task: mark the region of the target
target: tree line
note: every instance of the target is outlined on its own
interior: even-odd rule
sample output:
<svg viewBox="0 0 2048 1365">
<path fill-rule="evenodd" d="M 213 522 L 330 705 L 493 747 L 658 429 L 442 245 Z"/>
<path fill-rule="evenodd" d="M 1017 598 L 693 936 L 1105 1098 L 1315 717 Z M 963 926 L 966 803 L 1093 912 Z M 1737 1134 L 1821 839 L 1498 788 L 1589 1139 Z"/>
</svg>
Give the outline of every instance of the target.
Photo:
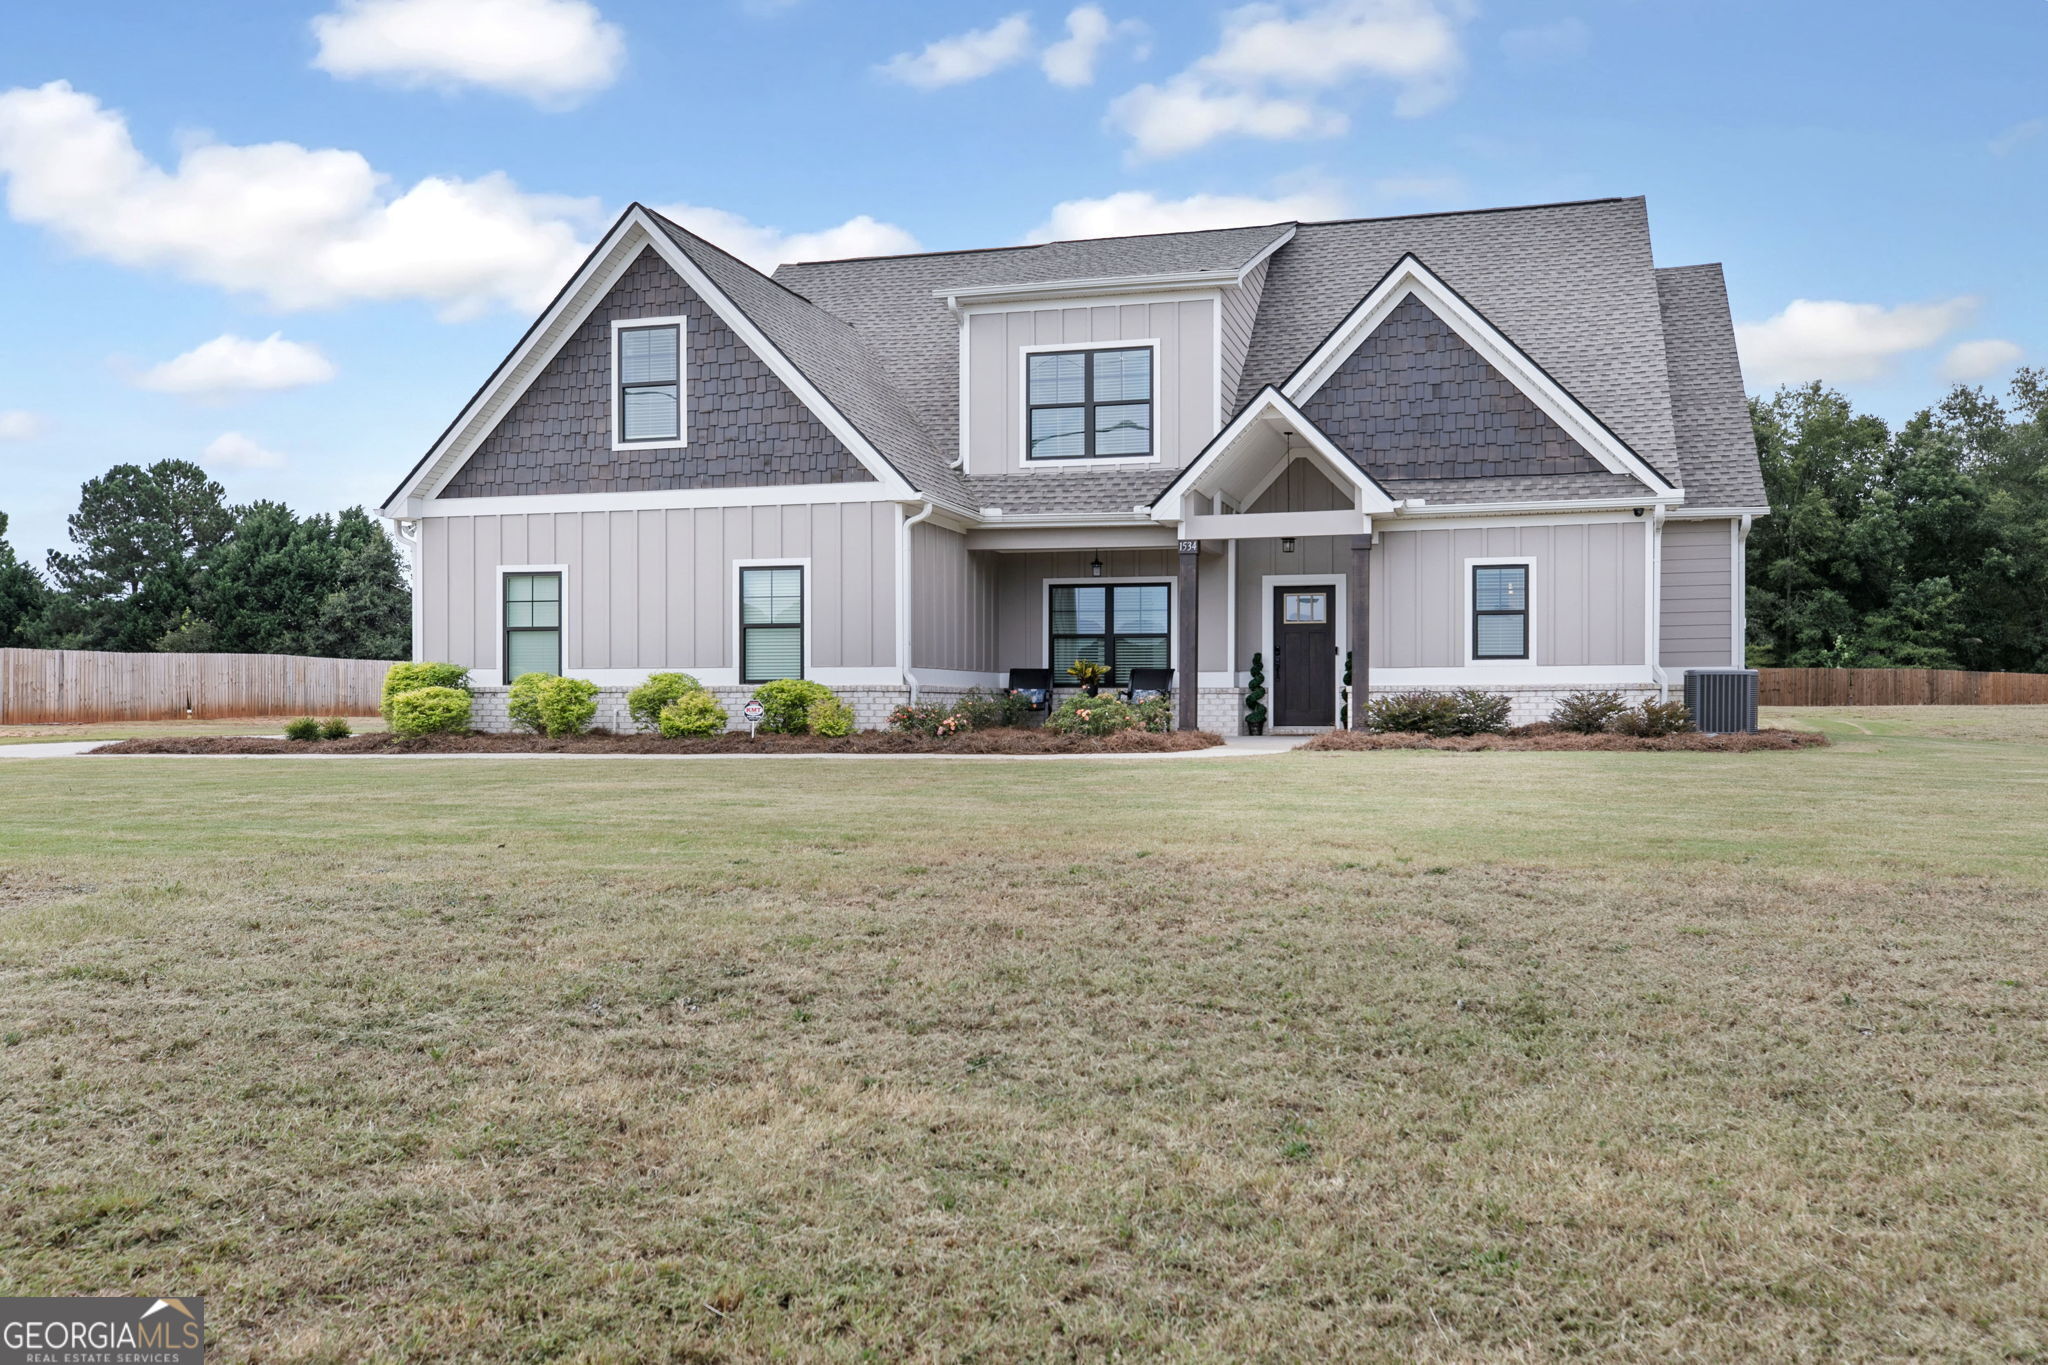
<svg viewBox="0 0 2048 1365">
<path fill-rule="evenodd" d="M 1959 386 L 1895 430 L 1816 382 L 1750 402 L 1772 515 L 1755 523 L 1749 542 L 1749 662 L 1754 666 L 1837 667 L 1913 667 L 2048 672 L 2048 369 L 2020 369 L 2002 399 L 1979 387 Z"/>
<path fill-rule="evenodd" d="M 190 461 L 166 460 L 146 466 L 122 464 L 83 485 L 77 511 L 67 520 L 71 549 L 50 552 L 43 570 L 21 559 L 6 541 L 7 517 L 0 512 L 0 647 L 295 654 L 327 657 L 404 659 L 410 656 L 411 595 L 395 547 L 379 523 L 359 507 L 301 518 L 276 501 L 228 505 L 223 488 Z"/>
</svg>

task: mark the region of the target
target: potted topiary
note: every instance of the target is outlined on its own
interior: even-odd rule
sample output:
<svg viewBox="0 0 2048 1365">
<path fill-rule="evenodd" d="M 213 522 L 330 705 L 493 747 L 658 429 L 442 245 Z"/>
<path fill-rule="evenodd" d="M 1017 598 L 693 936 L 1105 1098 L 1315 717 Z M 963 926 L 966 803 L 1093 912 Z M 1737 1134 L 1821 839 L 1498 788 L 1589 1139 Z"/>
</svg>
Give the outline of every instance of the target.
<svg viewBox="0 0 2048 1365">
<path fill-rule="evenodd" d="M 1248 687 L 1245 698 L 1245 723 L 1248 734 L 1255 736 L 1262 735 L 1268 716 L 1264 700 L 1267 694 L 1262 653 L 1255 653 L 1252 657 Z"/>
<path fill-rule="evenodd" d="M 1097 696 L 1102 683 L 1110 677 L 1110 670 L 1106 665 L 1092 660 L 1076 659 L 1071 663 L 1066 671 L 1073 677 L 1086 695 Z"/>
</svg>

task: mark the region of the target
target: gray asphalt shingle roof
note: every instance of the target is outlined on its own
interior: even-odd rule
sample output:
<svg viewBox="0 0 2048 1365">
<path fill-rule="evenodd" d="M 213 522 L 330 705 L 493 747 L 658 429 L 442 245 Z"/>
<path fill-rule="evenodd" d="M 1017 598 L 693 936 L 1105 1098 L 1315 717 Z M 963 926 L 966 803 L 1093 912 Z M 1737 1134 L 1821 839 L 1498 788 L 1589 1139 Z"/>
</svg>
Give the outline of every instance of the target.
<svg viewBox="0 0 2048 1365">
<path fill-rule="evenodd" d="M 1678 446 L 1685 471 L 1687 500 L 1695 507 L 1761 508 L 1767 505 L 1722 270 L 1718 264 L 1658 269 L 1656 276 L 1664 320 L 1669 383 Z"/>
</svg>

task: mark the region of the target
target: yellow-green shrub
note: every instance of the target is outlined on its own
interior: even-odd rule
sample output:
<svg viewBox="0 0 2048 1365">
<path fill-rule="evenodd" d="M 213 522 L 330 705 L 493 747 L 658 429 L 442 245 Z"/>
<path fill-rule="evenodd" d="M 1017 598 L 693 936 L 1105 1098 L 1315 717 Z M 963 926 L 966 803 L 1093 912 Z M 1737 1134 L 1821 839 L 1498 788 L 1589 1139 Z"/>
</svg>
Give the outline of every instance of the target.
<svg viewBox="0 0 2048 1365">
<path fill-rule="evenodd" d="M 711 692 L 700 689 L 684 693 L 667 704 L 657 716 L 657 725 L 663 737 L 674 738 L 706 736 L 724 733 L 728 725 L 728 714 Z"/>
<path fill-rule="evenodd" d="M 391 702 L 393 697 L 401 693 L 422 688 L 434 687 L 451 688 L 467 692 L 470 686 L 467 668 L 449 663 L 425 662 L 404 662 L 395 664 L 388 670 L 383 684 L 381 710 L 387 721 L 392 718 Z"/>
<path fill-rule="evenodd" d="M 855 713 L 849 705 L 835 696 L 829 696 L 812 702 L 806 713 L 806 723 L 810 734 L 826 737 L 842 737 L 852 734 L 855 724 Z"/>
<path fill-rule="evenodd" d="M 765 712 L 758 728 L 764 733 L 805 734 L 809 709 L 818 700 L 833 699 L 833 693 L 822 684 L 802 679 L 786 679 L 769 682 L 756 689 L 752 698 L 763 706 Z"/>
<path fill-rule="evenodd" d="M 704 686 L 693 676 L 679 672 L 651 673 L 647 680 L 628 694 L 627 707 L 629 715 L 643 729 L 658 728 L 660 713 L 671 703 L 687 693 L 702 691 Z"/>
<path fill-rule="evenodd" d="M 558 738 L 576 735 L 589 728 L 597 709 L 598 685 L 587 680 L 567 677 L 548 677 L 538 688 L 536 706 L 542 731 L 549 737 Z"/>
<path fill-rule="evenodd" d="M 471 712 L 470 692 L 452 687 L 431 686 L 407 690 L 391 696 L 386 704 L 391 732 L 399 737 L 413 737 L 438 733 L 462 732 L 469 728 Z"/>
<path fill-rule="evenodd" d="M 541 690 L 555 675 L 530 671 L 515 678 L 509 688 L 507 700 L 508 716 L 512 723 L 530 731 L 539 732 L 544 728 L 539 706 Z"/>
</svg>

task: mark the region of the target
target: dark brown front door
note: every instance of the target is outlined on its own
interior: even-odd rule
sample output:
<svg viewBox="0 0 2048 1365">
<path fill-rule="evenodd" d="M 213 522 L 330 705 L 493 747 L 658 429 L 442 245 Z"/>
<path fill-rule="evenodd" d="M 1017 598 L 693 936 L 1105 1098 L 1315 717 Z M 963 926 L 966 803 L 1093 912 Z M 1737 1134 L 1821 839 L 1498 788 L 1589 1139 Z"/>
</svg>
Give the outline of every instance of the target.
<svg viewBox="0 0 2048 1365">
<path fill-rule="evenodd" d="M 1274 588 L 1273 617 L 1275 668 L 1273 723 L 1280 727 L 1327 726 L 1335 724 L 1336 624 L 1334 585 L 1314 586 L 1283 586 Z"/>
</svg>

